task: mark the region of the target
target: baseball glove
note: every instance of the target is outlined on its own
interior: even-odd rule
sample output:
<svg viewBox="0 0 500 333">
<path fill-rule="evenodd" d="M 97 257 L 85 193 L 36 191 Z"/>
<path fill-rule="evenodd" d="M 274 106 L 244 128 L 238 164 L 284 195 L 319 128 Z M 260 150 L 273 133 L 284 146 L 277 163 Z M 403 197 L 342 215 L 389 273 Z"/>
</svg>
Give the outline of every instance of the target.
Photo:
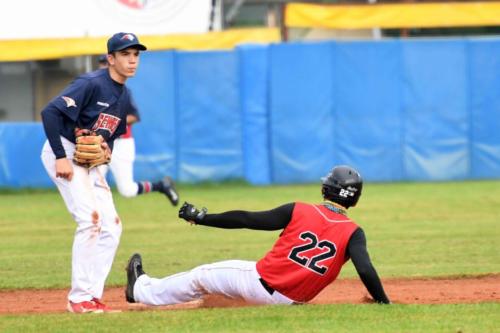
<svg viewBox="0 0 500 333">
<path fill-rule="evenodd" d="M 193 205 L 187 202 L 184 202 L 184 203 L 180 209 L 178 214 L 179 218 L 181 218 L 192 224 L 197 224 L 201 222 L 205 217 L 208 211 L 207 208 L 204 207 L 200 210 Z"/>
<path fill-rule="evenodd" d="M 76 164 L 90 169 L 100 165 L 109 163 L 111 159 L 111 152 L 108 145 L 104 140 L 102 136 L 97 134 L 93 131 L 85 129 L 75 129 L 76 146 L 73 160 Z"/>
</svg>

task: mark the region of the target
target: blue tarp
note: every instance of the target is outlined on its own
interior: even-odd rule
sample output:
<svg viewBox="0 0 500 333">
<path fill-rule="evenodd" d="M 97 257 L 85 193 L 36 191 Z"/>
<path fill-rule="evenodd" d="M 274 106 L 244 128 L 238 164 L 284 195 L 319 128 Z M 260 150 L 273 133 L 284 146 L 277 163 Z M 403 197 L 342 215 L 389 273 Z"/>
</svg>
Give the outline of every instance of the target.
<svg viewBox="0 0 500 333">
<path fill-rule="evenodd" d="M 271 181 L 269 141 L 269 116 L 268 109 L 269 91 L 268 68 L 268 48 L 264 46 L 249 45 L 238 48 L 240 106 L 242 114 L 244 167 L 244 173 L 245 179 L 254 184 L 269 184 Z"/>
<path fill-rule="evenodd" d="M 403 156 L 405 175 L 408 179 L 425 180 L 438 180 L 463 179 L 469 176 L 469 163 L 468 136 L 469 124 L 467 103 L 468 97 L 466 42 L 462 41 L 427 41 L 421 42 L 406 43 L 402 45 L 403 120 L 404 138 L 404 152 Z"/>
<path fill-rule="evenodd" d="M 351 165 L 360 171 L 366 179 L 376 179 L 381 181 L 400 180 L 402 176 L 401 154 L 402 150 L 401 106 L 400 57 L 396 56 L 400 53 L 400 42 L 384 42 L 380 43 L 366 42 L 344 42 L 333 44 L 334 71 L 332 75 L 334 79 L 333 94 L 334 106 L 333 115 L 334 121 L 335 163 Z"/>
<path fill-rule="evenodd" d="M 45 187 L 51 185 L 51 180 L 46 173 L 40 158 L 42 148 L 46 139 L 44 131 L 41 123 L 0 123 L 0 187 Z"/>
<path fill-rule="evenodd" d="M 178 52 L 176 73 L 177 77 L 177 101 L 176 110 L 178 117 L 177 125 L 178 141 L 178 180 L 192 182 L 207 180 L 212 180 L 216 181 L 234 178 L 243 178 L 243 162 L 242 121 L 239 102 L 238 69 L 237 52 Z"/>
<path fill-rule="evenodd" d="M 500 52 L 500 42 L 496 40 L 487 40 L 475 40 L 467 42 L 469 60 L 467 78 L 469 93 L 469 101 L 468 108 L 470 133 L 468 139 L 470 147 L 470 158 L 471 178 L 500 178 L 500 172 Z"/>
<path fill-rule="evenodd" d="M 175 110 L 176 104 L 176 85 L 174 72 L 175 68 L 175 54 L 171 52 L 145 52 L 141 57 L 140 70 L 135 77 L 126 83 L 133 92 L 133 97 L 140 110 L 141 121 L 132 126 L 136 144 L 136 158 L 134 166 L 134 173 L 137 180 L 155 180 L 167 175 L 177 175 L 176 154 L 177 146 L 176 141 L 177 133 L 176 114 Z"/>
<path fill-rule="evenodd" d="M 305 45 L 300 43 L 275 45 L 271 46 L 270 55 L 270 119 L 272 181 L 279 183 L 317 181 L 332 166 L 334 141 L 332 134 L 335 126 L 332 111 L 334 101 L 332 87 L 333 73 L 331 53 L 331 44 L 325 43 Z"/>
<path fill-rule="evenodd" d="M 500 89 L 500 39 L 416 40 L 320 42 L 241 46 L 232 51 L 190 52 L 167 51 L 143 53 L 137 77 L 128 82 L 141 112 L 142 121 L 134 127 L 137 149 L 135 175 L 137 179 L 157 179 L 167 174 L 182 182 L 215 181 L 243 178 L 254 184 L 317 182 L 334 164 L 350 164 L 358 169 L 368 181 L 437 180 L 500 178 Z M 50 182 L 39 159 L 44 133 L 39 123 L 0 123 L 0 187 L 48 186 Z"/>
</svg>

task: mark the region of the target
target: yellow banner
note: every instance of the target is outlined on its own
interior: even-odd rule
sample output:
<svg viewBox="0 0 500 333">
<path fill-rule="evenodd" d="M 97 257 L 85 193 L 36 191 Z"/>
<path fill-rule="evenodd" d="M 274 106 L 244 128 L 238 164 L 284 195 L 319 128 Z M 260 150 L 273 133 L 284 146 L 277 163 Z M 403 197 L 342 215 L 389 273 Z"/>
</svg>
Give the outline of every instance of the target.
<svg viewBox="0 0 500 333">
<path fill-rule="evenodd" d="M 285 17 L 285 24 L 289 27 L 347 29 L 386 28 L 451 27 L 478 26 L 495 26 L 500 25 L 500 2 L 444 2 L 439 3 L 385 4 L 347 5 L 323 5 L 301 4 L 290 4 L 286 6 Z"/>
<path fill-rule="evenodd" d="M 278 29 L 270 28 L 257 28 L 253 29 L 237 29 L 206 33 L 207 34 L 148 36 L 139 36 L 141 42 L 148 47 L 148 50 L 165 50 L 169 49 L 192 50 L 231 49 L 240 44 L 249 43 L 270 43 L 280 41 L 280 33 Z M 0 61 L 23 61 L 53 59 L 74 56 L 106 54 L 106 48 L 107 38 L 70 38 L 68 39 L 45 39 L 23 40 L 0 40 Z"/>
</svg>

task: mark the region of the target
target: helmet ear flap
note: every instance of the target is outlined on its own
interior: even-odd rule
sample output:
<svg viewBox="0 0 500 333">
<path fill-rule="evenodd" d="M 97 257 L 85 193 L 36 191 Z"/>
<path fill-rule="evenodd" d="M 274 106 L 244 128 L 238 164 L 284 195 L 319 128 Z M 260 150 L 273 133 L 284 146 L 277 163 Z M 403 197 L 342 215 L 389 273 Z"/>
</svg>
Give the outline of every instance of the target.
<svg viewBox="0 0 500 333">
<path fill-rule="evenodd" d="M 323 185 L 322 186 L 321 191 L 323 198 L 327 199 L 328 195 L 328 190 L 327 186 Z"/>
<path fill-rule="evenodd" d="M 343 189 L 339 187 L 340 188 L 331 187 L 333 186 L 324 185 L 323 184 L 322 189 L 323 198 L 329 201 L 331 201 L 340 205 L 346 208 L 348 208 L 355 205 L 359 197 L 359 196 L 354 199 L 349 197 L 346 197 L 342 196 L 340 192 L 344 190 Z"/>
<path fill-rule="evenodd" d="M 331 199 L 333 199 L 330 186 L 325 185 L 323 184 L 321 189 L 322 195 L 325 200 L 334 201 Z"/>
</svg>

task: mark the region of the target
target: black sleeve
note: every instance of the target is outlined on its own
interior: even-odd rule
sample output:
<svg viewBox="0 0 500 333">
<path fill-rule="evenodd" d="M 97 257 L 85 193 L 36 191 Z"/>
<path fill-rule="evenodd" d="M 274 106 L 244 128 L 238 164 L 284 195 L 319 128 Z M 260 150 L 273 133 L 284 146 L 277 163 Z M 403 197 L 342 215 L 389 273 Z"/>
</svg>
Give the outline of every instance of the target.
<svg viewBox="0 0 500 333">
<path fill-rule="evenodd" d="M 217 214 L 208 214 L 199 222 L 196 224 L 222 228 L 230 229 L 241 228 L 245 228 L 257 230 L 277 230 L 285 228 L 291 219 L 295 203 L 289 203 L 273 209 L 265 211 L 253 212 L 239 210 L 229 211 Z"/>
<path fill-rule="evenodd" d="M 388 304 L 390 302 L 384 290 L 378 274 L 372 264 L 367 250 L 365 232 L 360 228 L 358 228 L 351 237 L 348 244 L 347 254 L 351 259 L 361 280 L 370 294 L 376 302 Z"/>
<path fill-rule="evenodd" d="M 63 122 L 63 116 L 58 109 L 51 104 L 49 104 L 41 113 L 42 120 L 45 133 L 52 149 L 57 159 L 66 157 L 66 154 L 60 138 L 61 127 Z"/>
</svg>

